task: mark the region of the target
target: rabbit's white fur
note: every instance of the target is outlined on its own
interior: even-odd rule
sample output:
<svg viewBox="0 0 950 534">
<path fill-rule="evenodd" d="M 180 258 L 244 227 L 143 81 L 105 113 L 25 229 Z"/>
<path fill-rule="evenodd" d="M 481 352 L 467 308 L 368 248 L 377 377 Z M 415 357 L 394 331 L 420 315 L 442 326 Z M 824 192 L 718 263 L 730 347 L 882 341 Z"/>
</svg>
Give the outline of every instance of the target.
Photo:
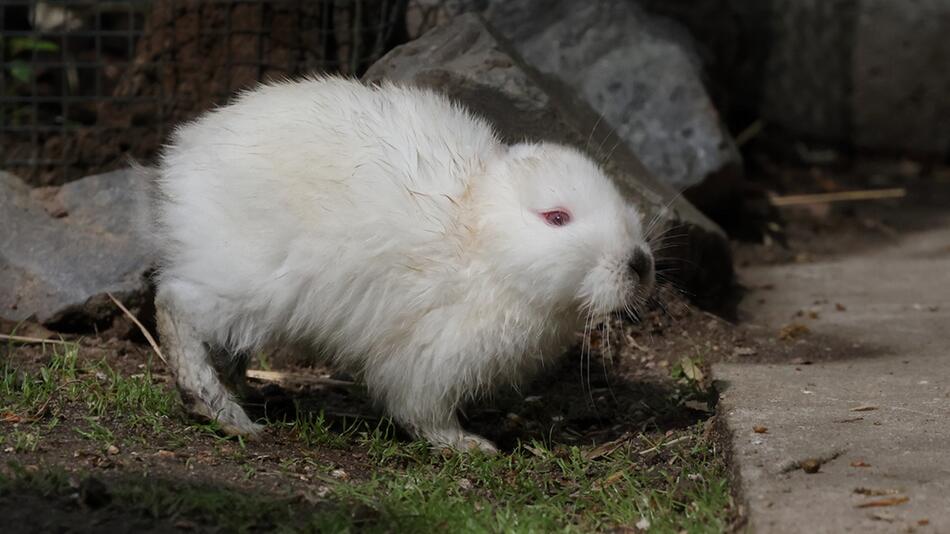
<svg viewBox="0 0 950 534">
<path fill-rule="evenodd" d="M 598 166 L 574 149 L 552 144 L 503 145 L 487 123 L 431 91 L 388 84 L 374 88 L 333 76 L 264 85 L 176 130 L 162 156 L 150 206 L 151 228 L 161 260 L 157 280 L 158 326 L 180 389 L 192 412 L 218 420 L 228 433 L 251 434 L 259 430 L 232 397 L 242 377 L 247 354 L 269 342 L 299 342 L 329 356 L 334 363 L 362 376 L 372 396 L 405 428 L 437 445 L 493 450 L 491 442 L 462 430 L 455 413 L 461 403 L 498 384 L 514 382 L 546 358 L 558 356 L 586 321 L 632 305 L 652 284 L 652 258 L 648 270 L 635 273 L 629 266 L 636 248 L 646 252 L 638 209 L 624 201 Z M 562 227 L 549 224 L 541 213 L 555 208 L 570 213 L 571 221 Z"/>
</svg>

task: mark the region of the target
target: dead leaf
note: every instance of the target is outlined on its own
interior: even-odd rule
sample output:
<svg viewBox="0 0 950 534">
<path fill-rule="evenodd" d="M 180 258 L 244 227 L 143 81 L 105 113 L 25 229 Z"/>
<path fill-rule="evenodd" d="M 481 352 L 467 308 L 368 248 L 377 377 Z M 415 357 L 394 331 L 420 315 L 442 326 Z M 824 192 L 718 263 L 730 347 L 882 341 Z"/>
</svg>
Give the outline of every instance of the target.
<svg viewBox="0 0 950 534">
<path fill-rule="evenodd" d="M 780 331 L 778 335 L 778 340 L 789 340 L 796 339 L 810 333 L 810 329 L 805 325 L 798 323 L 791 323 L 784 326 Z"/>
<path fill-rule="evenodd" d="M 836 303 L 835 306 L 836 310 L 842 312 L 847 310 L 846 306 L 840 303 Z"/>
<path fill-rule="evenodd" d="M 22 417 L 14 413 L 10 412 L 5 412 L 0 416 L 0 420 L 7 423 L 19 423 L 23 421 Z"/>
<path fill-rule="evenodd" d="M 705 377 L 703 372 L 699 365 L 691 358 L 685 357 L 681 359 L 680 364 L 683 374 L 688 380 L 696 382 L 702 382 Z"/>
<path fill-rule="evenodd" d="M 900 505 L 909 501 L 909 497 L 903 496 L 898 496 L 862 503 L 856 506 L 858 508 L 866 508 L 883 507 Z"/>
<path fill-rule="evenodd" d="M 609 455 L 632 438 L 632 433 L 626 432 L 619 437 L 619 438 L 602 444 L 584 454 L 585 460 L 592 460 Z M 530 452 L 534 454 L 534 450 Z"/>
<path fill-rule="evenodd" d="M 850 464 L 851 467 L 871 467 L 871 465 L 862 460 L 855 460 L 857 461 L 852 461 Z"/>
<path fill-rule="evenodd" d="M 878 407 L 877 406 L 869 405 L 863 405 L 849 410 L 853 412 L 858 412 L 873 411 L 878 409 Z"/>
<path fill-rule="evenodd" d="M 768 428 L 764 426 L 758 426 L 758 425 L 753 427 L 753 431 L 756 433 L 766 433 L 768 432 Z"/>
</svg>

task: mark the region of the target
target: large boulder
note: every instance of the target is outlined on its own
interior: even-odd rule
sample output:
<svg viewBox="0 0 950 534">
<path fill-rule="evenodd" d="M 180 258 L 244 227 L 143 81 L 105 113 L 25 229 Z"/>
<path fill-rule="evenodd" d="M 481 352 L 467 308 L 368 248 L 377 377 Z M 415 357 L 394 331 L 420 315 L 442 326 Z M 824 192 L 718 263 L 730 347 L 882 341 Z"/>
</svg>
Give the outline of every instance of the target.
<svg viewBox="0 0 950 534">
<path fill-rule="evenodd" d="M 506 0 L 490 2 L 484 13 L 486 19 L 528 63 L 545 75 L 555 77 L 576 91 L 619 135 L 623 141 L 658 179 L 679 191 L 701 183 L 709 176 L 724 172 L 736 173 L 741 167 L 741 158 L 733 140 L 724 127 L 703 83 L 701 61 L 692 38 L 684 28 L 672 20 L 647 14 L 630 1 L 616 0 L 581 2 L 570 0 Z"/>
<path fill-rule="evenodd" d="M 33 191 L 16 176 L 0 171 L 0 267 L 0 317 L 13 320 L 33 318 L 47 324 L 62 326 L 87 326 L 98 323 L 115 313 L 115 306 L 104 296 L 107 292 L 132 303 L 140 302 L 147 290 L 148 251 L 134 233 L 135 193 L 131 170 L 123 170 L 81 179 L 58 188 Z"/>
<path fill-rule="evenodd" d="M 728 242 L 718 227 L 672 189 L 656 180 L 629 148 L 586 102 L 565 85 L 536 73 L 475 14 L 465 14 L 392 51 L 371 67 L 364 77 L 367 81 L 376 82 L 386 79 L 434 88 L 465 104 L 468 108 L 490 120 L 500 135 L 509 143 L 526 139 L 551 141 L 574 145 L 599 159 L 624 193 L 641 207 L 648 220 L 657 219 L 659 231 L 667 231 L 667 246 L 661 264 L 698 298 L 716 300 L 731 286 L 733 274 Z M 606 151 L 596 149 L 599 144 L 608 147 Z"/>
</svg>

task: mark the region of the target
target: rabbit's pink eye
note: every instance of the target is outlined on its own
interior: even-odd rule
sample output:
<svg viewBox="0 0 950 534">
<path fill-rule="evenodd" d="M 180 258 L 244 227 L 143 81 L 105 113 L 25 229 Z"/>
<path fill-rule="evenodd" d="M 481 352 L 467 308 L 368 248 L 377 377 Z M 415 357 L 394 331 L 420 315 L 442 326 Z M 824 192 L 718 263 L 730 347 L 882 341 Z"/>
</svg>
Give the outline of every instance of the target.
<svg viewBox="0 0 950 534">
<path fill-rule="evenodd" d="M 542 212 L 541 215 L 547 223 L 553 226 L 563 226 L 569 223 L 571 219 L 571 217 L 569 213 L 563 210 L 549 210 L 551 211 Z"/>
</svg>

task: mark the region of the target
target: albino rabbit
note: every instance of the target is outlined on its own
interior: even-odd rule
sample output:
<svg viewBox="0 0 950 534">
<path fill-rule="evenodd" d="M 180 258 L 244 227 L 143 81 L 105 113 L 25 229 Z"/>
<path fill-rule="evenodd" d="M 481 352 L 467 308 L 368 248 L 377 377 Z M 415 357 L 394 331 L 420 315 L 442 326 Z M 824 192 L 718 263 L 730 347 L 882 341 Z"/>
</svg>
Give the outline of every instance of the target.
<svg viewBox="0 0 950 534">
<path fill-rule="evenodd" d="M 455 413 L 461 404 L 503 383 L 516 382 L 545 358 L 557 358 L 585 324 L 642 302 L 654 283 L 653 260 L 643 235 L 639 210 L 624 200 L 598 166 L 575 149 L 550 143 L 503 145 L 487 123 L 432 91 L 387 84 L 375 88 L 334 76 L 263 85 L 177 129 L 165 149 L 151 183 L 147 223 L 159 256 L 156 297 L 158 326 L 179 389 L 190 412 L 217 421 L 228 434 L 256 434 L 262 427 L 250 420 L 233 396 L 241 384 L 248 355 L 268 343 L 300 343 L 363 378 L 371 395 L 401 426 L 437 446 L 495 451 L 492 442 L 462 429 Z"/>
</svg>

